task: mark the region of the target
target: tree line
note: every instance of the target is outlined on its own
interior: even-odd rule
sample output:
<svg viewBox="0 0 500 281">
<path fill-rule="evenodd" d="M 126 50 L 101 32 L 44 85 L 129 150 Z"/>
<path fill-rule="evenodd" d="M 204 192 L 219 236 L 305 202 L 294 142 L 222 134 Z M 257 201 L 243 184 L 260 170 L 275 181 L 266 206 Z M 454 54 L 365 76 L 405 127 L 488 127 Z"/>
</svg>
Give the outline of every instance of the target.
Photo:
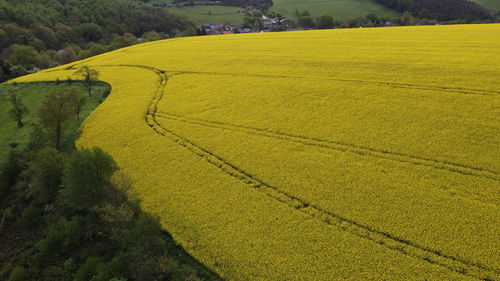
<svg viewBox="0 0 500 281">
<path fill-rule="evenodd" d="M 139 42 L 139 37 L 143 41 L 151 41 L 186 34 L 191 35 L 195 34 L 194 24 L 184 17 L 168 12 L 165 8 L 156 7 L 134 0 L 0 0 L 0 82 L 26 73 L 35 68 L 47 68 L 92 56 Z"/>
<path fill-rule="evenodd" d="M 426 9 L 421 10 L 417 13 L 413 13 L 403 8 L 404 12 L 401 16 L 382 16 L 380 17 L 375 14 L 371 13 L 364 16 L 338 20 L 329 15 L 323 15 L 319 17 L 314 17 L 306 10 L 302 11 L 296 10 L 292 27 L 297 27 L 315 29 L 349 28 L 366 27 L 401 26 L 424 25 L 449 24 L 479 22 L 496 22 L 500 21 L 500 13 L 493 13 L 488 11 L 481 7 L 478 8 L 482 11 L 487 11 L 488 16 L 481 19 L 481 17 L 451 17 L 455 20 L 441 21 L 433 14 L 429 13 Z M 259 21 L 259 17 L 246 17 L 243 26 L 250 28 L 261 29 L 263 28 Z M 291 27 L 289 26 L 280 27 L 280 26 L 271 28 L 272 31 L 281 31 Z M 270 12 L 269 16 L 280 19 L 283 18 L 279 13 Z M 401 0 L 405 2 L 410 0 Z M 479 6 L 475 4 L 473 6 Z M 457 7 L 452 8 L 456 9 Z"/>
</svg>

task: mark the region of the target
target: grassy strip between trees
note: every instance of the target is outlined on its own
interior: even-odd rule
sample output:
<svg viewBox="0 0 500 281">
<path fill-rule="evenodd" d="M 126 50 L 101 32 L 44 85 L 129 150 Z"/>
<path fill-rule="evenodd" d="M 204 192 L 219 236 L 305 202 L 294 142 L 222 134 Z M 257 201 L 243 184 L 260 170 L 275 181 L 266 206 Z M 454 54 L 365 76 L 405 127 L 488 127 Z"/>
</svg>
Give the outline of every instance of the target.
<svg viewBox="0 0 500 281">
<path fill-rule="evenodd" d="M 85 97 L 87 90 L 80 81 L 60 82 L 61 83 L 45 82 L 24 83 L 15 85 L 12 84 L 0 85 L 0 163 L 4 162 L 7 158 L 9 152 L 13 147 L 21 150 L 26 148 L 34 129 L 42 129 L 38 117 L 38 110 L 46 96 L 50 94 L 57 86 L 71 86 Z M 87 99 L 81 110 L 80 115 L 81 120 L 85 119 L 103 100 L 110 91 L 110 87 L 106 84 L 102 83 L 95 83 L 92 88 L 94 93 L 91 97 Z M 62 146 L 61 150 L 68 152 L 74 150 L 74 142 L 79 134 L 79 123 L 77 118 L 71 118 L 66 124 L 67 129 L 63 131 Z M 24 126 L 20 128 L 17 127 L 16 121 L 11 118 L 9 112 L 12 108 L 9 96 L 13 93 L 17 95 L 29 110 L 22 118 Z"/>
<path fill-rule="evenodd" d="M 128 197 L 127 190 L 131 188 L 130 183 L 110 155 L 98 148 L 78 150 L 74 149 L 74 141 L 78 135 L 79 122 L 75 112 L 71 115 L 69 109 L 65 121 L 61 123 L 62 135 L 59 150 L 55 148 L 55 127 L 44 121 L 58 94 L 63 97 L 68 93 L 88 94 L 81 82 L 44 83 L 13 85 L 0 85 L 0 127 L 1 131 L 0 178 L 0 280 L 16 281 L 21 280 L 115 280 L 221 280 L 218 276 L 196 261 L 174 242 L 170 235 L 163 230 L 157 217 L 141 211 L 139 201 Z M 92 95 L 85 98 L 79 115 L 83 120 L 106 96 L 111 89 L 105 84 L 97 84 L 92 87 Z M 12 104 L 8 101 L 12 94 L 22 96 L 19 100 L 28 109 L 22 120 L 23 126 L 18 129 L 18 122 L 8 112 Z"/>
</svg>

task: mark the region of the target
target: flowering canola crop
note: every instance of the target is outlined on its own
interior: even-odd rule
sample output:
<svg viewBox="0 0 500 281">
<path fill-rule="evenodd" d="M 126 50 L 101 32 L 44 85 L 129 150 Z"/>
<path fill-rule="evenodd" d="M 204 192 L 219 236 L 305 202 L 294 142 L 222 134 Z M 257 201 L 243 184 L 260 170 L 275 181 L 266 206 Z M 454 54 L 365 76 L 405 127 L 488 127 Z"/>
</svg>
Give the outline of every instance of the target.
<svg viewBox="0 0 500 281">
<path fill-rule="evenodd" d="M 145 209 L 160 216 L 163 225 L 186 250 L 227 280 L 500 280 L 500 24 L 486 25 L 439 26 L 335 30 L 181 38 L 142 44 L 17 79 L 18 82 L 65 79 L 79 66 L 86 64 L 101 71 L 103 80 L 112 85 L 112 93 L 84 123 L 78 146 L 99 146 L 111 154 L 134 182 L 133 194 L 140 198 Z"/>
</svg>

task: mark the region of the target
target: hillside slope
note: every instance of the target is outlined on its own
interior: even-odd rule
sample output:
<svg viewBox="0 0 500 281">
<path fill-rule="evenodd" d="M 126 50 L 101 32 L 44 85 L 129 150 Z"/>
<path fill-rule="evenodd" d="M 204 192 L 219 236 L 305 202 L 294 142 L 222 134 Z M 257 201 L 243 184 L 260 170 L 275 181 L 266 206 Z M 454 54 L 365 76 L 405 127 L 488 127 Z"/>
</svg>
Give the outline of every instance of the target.
<svg viewBox="0 0 500 281">
<path fill-rule="evenodd" d="M 181 34 L 195 34 L 193 23 L 184 17 L 170 12 L 163 8 L 154 7 L 135 0 L 73 0 L 69 1 L 61 0 L 0 0 L 0 81 L 23 74 L 35 68 L 42 69 L 66 63 L 137 43 L 141 37 L 146 41 L 177 36 Z"/>
<path fill-rule="evenodd" d="M 0 23 L 14 22 L 23 27 L 29 27 L 33 24 L 42 25 L 53 29 L 57 23 L 71 26 L 75 26 L 92 23 L 97 25 L 104 29 L 100 32 L 105 32 L 121 34 L 128 32 L 138 35 L 151 30 L 161 31 L 169 33 L 175 29 L 179 29 L 183 23 L 182 19 L 171 15 L 164 9 L 156 8 L 144 4 L 140 1 L 132 0 L 106 0 L 102 1 L 88 0 L 73 0 L 69 1 L 61 0 L 0 0 Z M 97 40 L 101 38 L 89 38 L 95 40 Z"/>
<path fill-rule="evenodd" d="M 228 22 L 232 24 L 242 24 L 244 21 L 244 16 L 239 12 L 243 9 L 241 7 L 229 6 L 215 6 L 206 5 L 202 6 L 197 6 L 181 8 L 169 8 L 168 10 L 172 12 L 177 13 L 184 15 L 199 25 L 206 24 L 211 24 L 224 23 Z"/>
<path fill-rule="evenodd" d="M 499 41 L 500 24 L 329 30 L 183 38 L 150 43 L 123 49 L 65 66 L 21 78 L 16 81 L 50 80 L 71 75 L 76 67 L 87 64 L 101 71 L 103 80 L 112 85 L 113 92 L 85 121 L 79 147 L 99 146 L 110 153 L 134 184 L 133 194 L 141 198 L 144 209 L 160 216 L 162 224 L 186 250 L 228 280 L 500 280 L 500 244 L 498 240 L 500 163 L 500 92 Z"/>
<path fill-rule="evenodd" d="M 494 0 L 472 0 L 472 2 L 474 2 L 493 11 L 500 11 L 500 1 Z"/>
</svg>

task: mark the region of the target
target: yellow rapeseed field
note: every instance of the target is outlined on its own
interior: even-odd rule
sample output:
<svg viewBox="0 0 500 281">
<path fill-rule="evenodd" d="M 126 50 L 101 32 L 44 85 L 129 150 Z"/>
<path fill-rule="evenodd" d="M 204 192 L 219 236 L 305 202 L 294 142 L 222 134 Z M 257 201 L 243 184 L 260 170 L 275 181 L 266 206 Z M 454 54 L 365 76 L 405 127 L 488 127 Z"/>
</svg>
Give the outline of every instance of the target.
<svg viewBox="0 0 500 281">
<path fill-rule="evenodd" d="M 102 79 L 112 85 L 112 93 L 84 123 L 78 146 L 100 146 L 114 157 L 134 183 L 133 194 L 141 199 L 144 209 L 160 216 L 162 224 L 187 251 L 228 280 L 500 280 L 500 24 L 485 25 L 437 26 L 333 30 L 182 38 L 149 43 L 119 50 L 72 64 L 20 78 L 16 82 L 65 79 L 83 64 L 100 70 Z"/>
</svg>

